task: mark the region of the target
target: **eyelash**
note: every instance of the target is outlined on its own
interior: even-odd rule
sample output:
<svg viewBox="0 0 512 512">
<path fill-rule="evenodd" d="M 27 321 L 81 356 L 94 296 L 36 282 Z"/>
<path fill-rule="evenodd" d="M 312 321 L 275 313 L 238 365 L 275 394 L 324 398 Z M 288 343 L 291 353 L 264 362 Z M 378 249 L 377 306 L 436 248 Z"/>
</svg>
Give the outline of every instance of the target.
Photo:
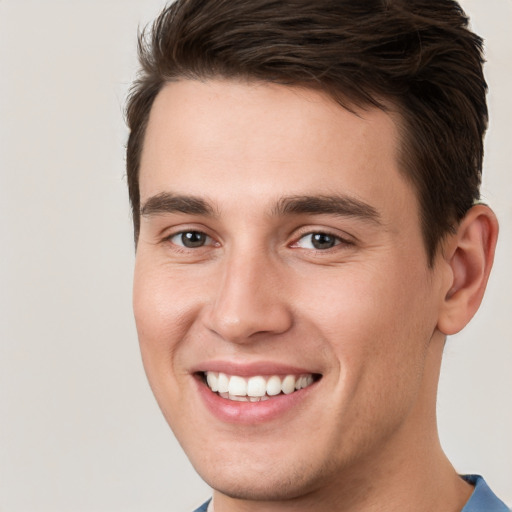
<svg viewBox="0 0 512 512">
<path fill-rule="evenodd" d="M 314 230 L 302 233 L 290 247 L 302 248 L 298 245 L 299 242 L 307 237 L 312 237 L 316 235 L 333 239 L 334 243 L 331 247 L 322 248 L 310 247 L 303 249 L 314 251 L 318 253 L 322 253 L 329 252 L 332 250 L 336 250 L 336 247 L 341 246 L 349 246 L 355 244 L 351 241 L 327 230 L 323 230 Z M 309 244 L 313 245 L 313 240 L 311 240 Z"/>
<path fill-rule="evenodd" d="M 351 246 L 355 243 L 327 230 L 312 230 L 301 233 L 289 247 L 313 251 L 317 253 L 322 253 L 329 252 L 339 246 Z M 166 236 L 163 241 L 172 244 L 176 251 L 192 251 L 206 247 L 213 246 L 219 246 L 220 244 L 202 230 L 190 229 L 188 230 L 183 230 Z M 311 237 L 316 235 L 327 237 L 333 239 L 334 243 L 331 247 L 320 248 L 314 247 L 300 247 L 299 242 L 307 237 Z M 178 237 L 186 235 L 191 235 L 194 234 L 204 237 L 206 243 L 192 247 L 188 247 L 183 244 L 177 243 L 172 240 Z M 311 241 L 311 245 L 315 244 Z"/>
<path fill-rule="evenodd" d="M 163 241 L 171 243 L 177 250 L 184 251 L 199 249 L 212 245 L 220 245 L 214 242 L 214 239 L 203 231 L 196 229 L 190 229 L 188 230 L 183 230 L 176 233 L 173 233 L 165 237 Z M 199 245 L 195 247 L 187 247 L 186 245 L 173 242 L 173 239 L 180 236 L 188 235 L 194 234 L 204 236 L 206 240 L 209 240 L 214 243 L 205 244 Z"/>
</svg>

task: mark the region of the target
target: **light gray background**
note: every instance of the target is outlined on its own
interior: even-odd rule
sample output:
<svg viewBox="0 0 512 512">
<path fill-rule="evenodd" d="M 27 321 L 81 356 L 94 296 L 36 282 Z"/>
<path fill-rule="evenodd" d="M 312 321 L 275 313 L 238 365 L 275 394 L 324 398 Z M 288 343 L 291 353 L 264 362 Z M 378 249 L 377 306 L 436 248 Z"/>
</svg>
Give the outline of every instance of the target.
<svg viewBox="0 0 512 512">
<path fill-rule="evenodd" d="M 122 116 L 123 102 L 136 68 L 135 47 L 137 27 L 149 21 L 164 4 L 163 0 L 0 0 L 0 511 L 192 511 L 210 492 L 195 474 L 168 429 L 152 397 L 141 366 L 131 308 L 132 238 L 124 170 L 124 145 L 127 135 Z M 511 332 L 512 256 L 512 100 L 512 0 L 464 0 L 476 31 L 486 38 L 491 119 L 486 148 L 484 198 L 492 204 L 501 222 L 501 234 L 495 269 L 484 304 L 469 329 L 448 341 L 439 397 L 439 420 L 443 444 L 459 472 L 481 472 L 508 504 L 512 504 L 512 336 Z"/>
</svg>

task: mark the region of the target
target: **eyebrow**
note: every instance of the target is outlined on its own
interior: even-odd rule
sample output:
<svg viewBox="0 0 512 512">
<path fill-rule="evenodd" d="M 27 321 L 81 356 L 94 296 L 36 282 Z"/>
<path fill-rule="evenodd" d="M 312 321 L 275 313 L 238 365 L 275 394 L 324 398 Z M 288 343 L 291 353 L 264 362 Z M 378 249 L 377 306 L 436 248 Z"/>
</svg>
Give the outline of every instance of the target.
<svg viewBox="0 0 512 512">
<path fill-rule="evenodd" d="M 343 195 L 330 195 L 310 196 L 307 195 L 303 196 L 293 196 L 280 199 L 273 210 L 272 214 L 283 216 L 292 214 L 331 215 L 357 218 L 377 224 L 381 224 L 381 217 L 378 211 L 372 206 L 358 199 Z"/>
<path fill-rule="evenodd" d="M 381 224 L 381 218 L 379 212 L 372 206 L 360 200 L 344 195 L 298 195 L 280 198 L 270 212 L 275 216 L 284 216 L 301 214 L 318 215 L 331 215 L 357 218 L 377 224 Z M 213 217 L 217 216 L 217 212 L 210 202 L 196 196 L 180 195 L 167 192 L 163 192 L 149 198 L 140 209 L 141 216 L 149 216 L 176 213 Z"/>
<path fill-rule="evenodd" d="M 180 213 L 192 215 L 209 216 L 215 216 L 215 212 L 212 206 L 206 200 L 194 196 L 178 195 L 166 192 L 163 192 L 149 198 L 143 205 L 140 210 L 140 216 L 149 216 L 166 214 L 171 213 Z"/>
</svg>

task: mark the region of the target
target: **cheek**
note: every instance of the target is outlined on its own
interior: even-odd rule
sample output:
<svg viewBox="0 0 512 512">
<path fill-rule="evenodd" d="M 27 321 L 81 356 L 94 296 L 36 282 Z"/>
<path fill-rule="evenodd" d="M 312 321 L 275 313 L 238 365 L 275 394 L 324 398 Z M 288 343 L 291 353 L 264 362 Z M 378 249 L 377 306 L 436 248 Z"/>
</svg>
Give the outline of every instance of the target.
<svg viewBox="0 0 512 512">
<path fill-rule="evenodd" d="M 188 323 L 191 312 L 195 310 L 201 293 L 199 285 L 200 279 L 195 280 L 190 278 L 187 273 L 171 268 L 165 261 L 161 262 L 156 258 L 146 256 L 142 250 L 137 255 L 134 274 L 133 303 L 134 314 L 139 334 L 143 341 L 147 338 L 167 343 L 174 339 Z"/>
<path fill-rule="evenodd" d="M 427 346 L 436 324 L 435 310 L 429 290 L 430 286 L 424 268 L 406 268 L 398 262 L 377 268 L 367 265 L 340 267 L 323 276 L 313 276 L 294 292 L 296 297 L 308 297 L 301 304 L 300 308 L 310 323 L 314 323 L 328 342 L 329 347 L 339 365 L 341 374 L 349 372 L 354 380 L 362 377 L 362 373 L 372 373 L 377 378 L 393 378 L 401 372 L 409 376 L 410 368 L 420 366 Z"/>
<path fill-rule="evenodd" d="M 150 381 L 155 379 L 158 372 L 166 374 L 173 369 L 173 354 L 182 337 L 187 325 L 186 302 L 180 294 L 179 284 L 168 277 L 168 272 L 155 262 L 147 263 L 142 255 L 138 254 L 135 267 L 133 294 L 133 308 L 143 362 Z"/>
<path fill-rule="evenodd" d="M 186 311 L 186 302 L 178 290 L 179 284 L 169 277 L 169 272 L 154 262 L 147 263 L 143 258 L 137 255 L 134 278 L 133 299 L 133 307 L 142 359 L 146 375 L 154 395 L 168 423 L 173 427 L 175 420 L 175 412 L 184 410 L 183 398 L 180 393 L 178 384 L 185 376 L 181 370 L 177 360 L 177 354 L 187 331 L 189 321 Z"/>
</svg>

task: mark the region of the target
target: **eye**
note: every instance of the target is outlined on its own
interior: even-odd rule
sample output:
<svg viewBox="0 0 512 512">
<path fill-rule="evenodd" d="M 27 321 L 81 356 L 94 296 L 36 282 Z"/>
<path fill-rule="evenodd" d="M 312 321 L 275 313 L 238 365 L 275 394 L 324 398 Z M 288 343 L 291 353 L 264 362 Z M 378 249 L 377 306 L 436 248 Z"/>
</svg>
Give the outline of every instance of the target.
<svg viewBox="0 0 512 512">
<path fill-rule="evenodd" d="M 168 239 L 175 245 L 193 249 L 193 248 L 197 248 L 202 247 L 206 245 L 212 245 L 213 241 L 211 237 L 202 232 L 198 231 L 184 231 L 173 235 Z"/>
<path fill-rule="evenodd" d="M 322 250 L 326 250 L 331 248 L 341 243 L 343 241 L 338 237 L 329 233 L 319 232 L 309 233 L 301 237 L 294 245 L 301 248 L 307 249 Z"/>
</svg>

